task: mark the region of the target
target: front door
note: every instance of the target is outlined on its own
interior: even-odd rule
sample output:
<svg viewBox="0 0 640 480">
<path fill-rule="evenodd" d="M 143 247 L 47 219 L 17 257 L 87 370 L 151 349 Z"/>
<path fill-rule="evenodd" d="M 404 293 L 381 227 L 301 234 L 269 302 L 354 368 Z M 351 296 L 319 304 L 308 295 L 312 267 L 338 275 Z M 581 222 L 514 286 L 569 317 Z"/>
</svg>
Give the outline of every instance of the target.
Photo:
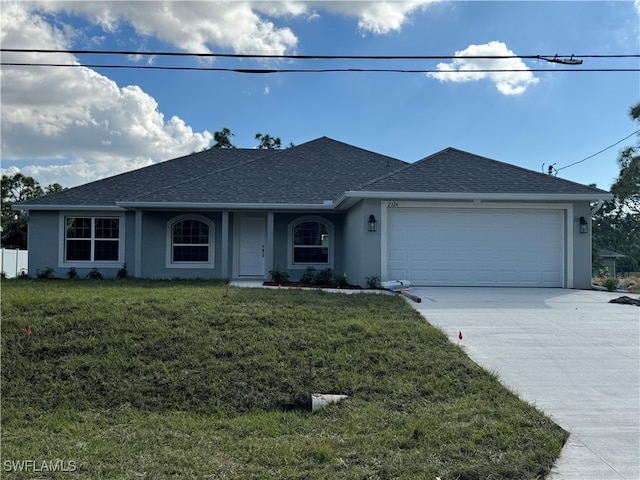
<svg viewBox="0 0 640 480">
<path fill-rule="evenodd" d="M 241 217 L 239 220 L 239 259 L 238 272 L 239 276 L 258 276 L 263 277 L 265 274 L 265 259 L 266 223 L 264 218 L 254 217 Z"/>
</svg>

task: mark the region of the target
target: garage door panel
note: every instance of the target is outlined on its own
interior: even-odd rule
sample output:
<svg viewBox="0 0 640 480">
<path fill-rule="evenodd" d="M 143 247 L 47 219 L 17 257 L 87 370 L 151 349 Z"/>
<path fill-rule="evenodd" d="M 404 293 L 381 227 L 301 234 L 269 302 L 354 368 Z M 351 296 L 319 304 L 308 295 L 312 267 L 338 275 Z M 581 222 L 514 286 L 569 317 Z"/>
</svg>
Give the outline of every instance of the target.
<svg viewBox="0 0 640 480">
<path fill-rule="evenodd" d="M 406 279 L 417 285 L 427 285 L 546 286 L 562 287 L 563 277 L 563 216 L 560 210 L 458 209 L 401 208 L 388 210 L 388 275 L 390 279 Z"/>
</svg>

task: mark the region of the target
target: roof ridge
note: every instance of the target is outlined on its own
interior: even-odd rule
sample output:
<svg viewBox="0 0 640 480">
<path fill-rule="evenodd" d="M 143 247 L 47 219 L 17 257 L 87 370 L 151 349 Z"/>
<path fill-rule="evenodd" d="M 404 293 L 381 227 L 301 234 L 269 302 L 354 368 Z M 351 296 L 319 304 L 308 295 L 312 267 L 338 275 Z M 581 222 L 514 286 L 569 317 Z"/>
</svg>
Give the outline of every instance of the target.
<svg viewBox="0 0 640 480">
<path fill-rule="evenodd" d="M 447 148 L 440 151 L 411 163 L 405 162 L 406 164 L 402 166 L 391 172 L 387 173 L 368 182 L 362 185 L 360 188 L 364 188 L 368 185 L 375 183 L 389 176 L 394 175 L 403 171 L 427 159 L 448 149 L 454 149 L 450 147 Z"/>
<path fill-rule="evenodd" d="M 275 154 L 274 150 L 277 151 L 281 151 L 281 149 L 262 149 L 265 150 L 265 154 L 245 161 L 240 161 L 236 164 L 221 168 L 203 175 L 191 177 L 153 190 L 149 190 L 134 196 L 126 199 L 131 201 L 144 196 L 160 192 L 167 189 L 172 188 L 191 182 L 195 180 L 204 178 L 242 166 L 255 162 L 265 157 Z M 171 162 L 191 156 L 187 155 L 182 157 L 166 161 Z M 241 148 L 236 150 L 246 150 L 251 151 L 260 149 Z M 212 149 L 211 148 L 204 151 L 208 151 Z M 202 153 L 201 151 L 196 153 Z"/>
<path fill-rule="evenodd" d="M 296 145 L 282 149 L 269 149 L 247 148 L 233 148 L 233 150 L 255 151 L 260 150 L 264 150 L 264 155 L 259 156 L 227 167 L 210 172 L 204 175 L 193 177 L 174 183 L 162 187 L 154 190 L 146 191 L 135 196 L 131 197 L 125 200 L 134 200 L 143 196 L 160 192 L 167 189 L 191 182 L 195 180 L 205 178 L 209 176 L 230 170 L 239 166 L 244 166 L 263 159 L 268 156 L 280 154 L 291 151 L 320 140 L 325 139 L 331 140 L 337 143 L 337 141 L 325 136 L 310 140 L 298 145 Z M 192 154 L 167 161 L 170 162 L 191 156 Z M 197 154 L 210 151 L 213 147 L 196 153 Z"/>
<path fill-rule="evenodd" d="M 498 160 L 482 155 L 477 154 L 449 146 L 425 157 L 400 168 L 395 171 L 364 184 L 362 187 L 373 184 L 390 176 L 411 168 L 422 163 L 426 163 L 430 160 L 446 152 L 453 152 L 482 159 L 508 168 L 512 168 L 518 170 L 531 174 L 554 179 L 553 181 L 570 184 L 593 190 L 595 192 L 601 192 L 610 193 L 605 190 L 589 185 L 582 184 L 574 181 L 550 175 L 517 165 Z"/>
<path fill-rule="evenodd" d="M 493 162 L 512 168 L 531 173 L 547 178 L 551 178 L 555 181 L 568 183 L 582 187 L 586 187 L 596 191 L 610 193 L 605 190 L 595 187 L 552 175 L 551 175 L 514 164 L 505 162 L 481 155 L 454 148 L 455 147 L 449 147 L 441 151 L 450 150 L 481 158 Z M 430 157 L 425 157 L 423 160 Z"/>
</svg>

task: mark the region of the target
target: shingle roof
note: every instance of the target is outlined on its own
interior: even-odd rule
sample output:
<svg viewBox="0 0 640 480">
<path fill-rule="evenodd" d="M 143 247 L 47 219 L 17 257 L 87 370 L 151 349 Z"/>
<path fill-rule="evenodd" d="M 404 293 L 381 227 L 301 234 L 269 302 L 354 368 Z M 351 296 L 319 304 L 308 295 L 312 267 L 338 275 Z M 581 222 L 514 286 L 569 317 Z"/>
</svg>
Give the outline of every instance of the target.
<svg viewBox="0 0 640 480">
<path fill-rule="evenodd" d="M 211 149 L 100 180 L 21 203 L 20 207 L 43 206 L 50 208 L 57 206 L 101 207 L 116 206 L 116 202 L 233 203 L 321 204 L 326 200 L 333 200 L 344 192 L 406 165 L 403 161 L 355 147 L 326 137 L 317 139 L 285 150 L 233 149 Z"/>
<path fill-rule="evenodd" d="M 494 160 L 450 147 L 409 165 L 391 174 L 375 180 L 362 187 L 361 191 L 395 192 L 472 193 L 505 194 L 573 194 L 596 195 L 609 193 L 599 189 Z"/>
<path fill-rule="evenodd" d="M 214 203 L 321 204 L 327 200 L 334 200 L 345 191 L 355 188 L 377 177 L 390 173 L 407 164 L 399 160 L 355 147 L 325 137 L 288 149 L 280 150 L 265 157 L 260 157 L 246 163 L 234 165 L 226 169 L 215 171 L 156 190 L 129 197 L 123 200 L 141 202 L 162 202 L 168 200 L 187 203 Z"/>
<path fill-rule="evenodd" d="M 38 205 L 54 206 L 59 205 L 98 206 L 115 206 L 115 202 L 132 196 L 138 193 L 157 190 L 166 187 L 175 183 L 183 177 L 196 178 L 206 175 L 214 171 L 221 171 L 232 166 L 242 165 L 256 158 L 268 155 L 272 151 L 251 149 L 211 149 L 156 164 L 82 185 L 20 203 L 21 206 Z"/>
<path fill-rule="evenodd" d="M 336 200 L 347 191 L 354 198 L 363 193 L 389 192 L 443 194 L 538 194 L 581 195 L 593 199 L 608 197 L 608 192 L 451 148 L 443 150 L 412 164 L 346 144 L 326 137 L 322 137 L 295 147 L 283 150 L 233 149 L 210 149 L 27 201 L 16 206 L 28 209 L 65 207 L 114 207 L 118 204 L 133 206 L 137 204 L 250 204 L 321 205 L 328 200 Z"/>
</svg>

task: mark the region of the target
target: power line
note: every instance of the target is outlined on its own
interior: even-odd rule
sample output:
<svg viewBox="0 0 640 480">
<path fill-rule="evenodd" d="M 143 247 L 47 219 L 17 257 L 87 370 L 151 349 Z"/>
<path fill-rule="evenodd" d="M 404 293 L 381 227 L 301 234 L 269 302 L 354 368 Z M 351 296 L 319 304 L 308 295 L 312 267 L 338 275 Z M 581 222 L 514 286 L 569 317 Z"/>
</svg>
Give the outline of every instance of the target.
<svg viewBox="0 0 640 480">
<path fill-rule="evenodd" d="M 583 162 L 594 157 L 619 144 L 636 134 L 640 133 L 640 128 L 627 136 L 618 141 L 611 145 L 583 159 L 565 166 L 557 169 L 555 169 L 556 173 L 562 170 L 573 166 Z"/>
<path fill-rule="evenodd" d="M 569 68 L 559 69 L 555 68 L 535 69 L 464 69 L 450 70 L 428 69 L 405 69 L 357 68 L 297 69 L 265 69 L 210 67 L 165 66 L 147 65 L 127 65 L 105 64 L 75 64 L 41 63 L 1 62 L 0 66 L 43 67 L 70 67 L 75 68 L 79 67 L 92 68 L 125 69 L 158 70 L 189 71 L 204 71 L 227 72 L 254 74 L 299 73 L 359 72 L 402 73 L 441 73 L 445 74 L 464 73 L 503 73 L 526 72 L 639 72 L 640 68 Z"/>
<path fill-rule="evenodd" d="M 1 48 L 0 52 L 23 53 L 64 53 L 78 55 L 90 54 L 95 55 L 125 55 L 148 56 L 171 56 L 237 58 L 278 59 L 317 59 L 384 60 L 435 60 L 458 59 L 535 59 L 551 61 L 564 57 L 581 58 L 640 58 L 640 54 L 604 54 L 560 55 L 556 54 L 550 55 L 469 55 L 460 56 L 454 55 L 304 55 L 282 54 L 247 54 L 204 52 L 200 53 L 194 52 L 140 51 L 98 50 L 70 49 L 35 49 Z"/>
<path fill-rule="evenodd" d="M 60 53 L 78 55 L 108 55 L 190 57 L 253 59 L 323 60 L 382 60 L 386 61 L 476 59 L 531 59 L 572 66 L 579 65 L 583 62 L 577 58 L 621 59 L 626 58 L 640 58 L 640 54 L 611 54 L 601 55 L 589 54 L 565 56 L 561 55 L 471 55 L 458 56 L 454 55 L 319 55 L 257 54 L 214 53 L 151 51 L 90 50 L 72 49 L 35 49 L 1 48 L 0 52 L 15 53 L 53 54 Z M 497 73 L 574 71 L 591 72 L 638 72 L 640 68 L 603 68 L 527 69 L 461 69 L 444 71 L 439 69 L 373 68 L 234 68 L 145 65 L 101 64 L 79 64 L 16 62 L 2 62 L 1 66 L 13 66 L 76 67 L 122 69 L 193 71 L 211 71 L 256 74 L 291 73 L 363 72 L 420 73 Z"/>
</svg>

